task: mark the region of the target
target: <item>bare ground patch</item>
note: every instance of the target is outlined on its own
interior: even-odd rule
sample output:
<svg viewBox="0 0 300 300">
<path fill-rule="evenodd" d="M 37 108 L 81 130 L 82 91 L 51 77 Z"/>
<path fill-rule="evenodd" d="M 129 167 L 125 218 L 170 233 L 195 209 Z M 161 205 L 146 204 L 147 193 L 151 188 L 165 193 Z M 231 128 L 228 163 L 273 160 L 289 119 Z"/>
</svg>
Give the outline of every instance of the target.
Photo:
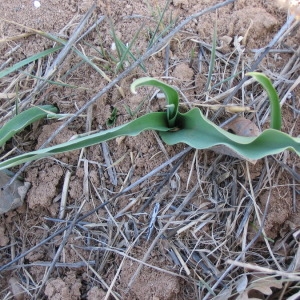
<svg viewBox="0 0 300 300">
<path fill-rule="evenodd" d="M 0 220 L 1 294 L 2 299 L 245 299 L 246 295 L 262 299 L 286 299 L 299 290 L 298 268 L 299 188 L 299 157 L 289 151 L 259 160 L 255 165 L 211 151 L 192 150 L 171 162 L 170 159 L 185 149 L 185 145 L 170 146 L 163 144 L 156 132 L 146 132 L 136 137 L 127 137 L 84 149 L 37 161 L 28 166 L 22 175 L 32 185 L 23 206 L 0 216 Z M 268 101 L 257 84 L 243 85 L 235 95 L 228 99 L 228 90 L 237 86 L 253 63 L 260 48 L 266 46 L 286 21 L 286 10 L 269 1 L 238 1 L 191 21 L 162 47 L 95 101 L 90 108 L 65 127 L 50 143 L 56 144 L 88 131 L 108 128 L 106 122 L 115 107 L 117 111 L 116 126 L 147 112 L 164 110 L 164 100 L 156 96 L 153 89 L 140 88 L 138 96 L 131 94 L 129 88 L 134 79 L 144 76 L 158 77 L 180 89 L 182 109 L 203 104 L 232 104 L 251 107 L 252 111 L 239 113 L 262 128 L 269 127 Z M 2 124 L 9 118 L 17 102 L 21 109 L 36 104 L 56 104 L 62 113 L 74 114 L 116 77 L 131 66 L 134 61 L 157 43 L 180 22 L 192 14 L 220 1 L 172 1 L 166 6 L 165 1 L 140 1 L 97 1 L 83 32 L 89 33 L 76 44 L 77 49 L 92 61 L 90 65 L 73 51 L 68 54 L 42 88 L 38 88 L 57 54 L 41 58 L 14 73 L 1 78 L 1 92 L 8 95 L 0 100 Z M 43 31 L 68 40 L 88 9 L 92 6 L 92 1 L 40 1 L 41 7 L 36 9 L 31 1 L 5 1 L 0 2 L 0 8 L 4 13 L 0 22 L 1 27 L 0 64 L 3 69 L 55 45 L 53 41 L 34 32 L 29 28 Z M 256 69 L 264 72 L 273 80 L 282 100 L 299 75 L 298 56 L 299 35 L 296 22 L 289 32 L 280 39 Z M 26 129 L 6 144 L 1 155 L 14 155 L 39 148 L 64 121 L 44 120 Z M 283 104 L 283 131 L 299 136 L 299 88 L 295 88 Z M 120 58 L 114 46 L 113 29 L 118 39 L 130 48 L 132 55 L 120 65 Z M 215 23 L 217 30 L 217 52 L 209 90 L 206 91 Z M 233 115 L 224 111 L 218 114 L 207 106 L 202 106 L 204 113 L 219 125 Z M 155 204 L 159 204 L 159 211 L 152 234 L 148 235 L 148 226 Z M 68 181 L 65 211 L 60 219 L 63 185 Z M 236 266 L 228 263 L 228 259 L 249 265 Z M 149 173 L 166 162 L 166 166 L 153 174 Z M 25 256 L 8 265 L 13 260 L 27 251 Z M 139 185 L 132 187 L 135 182 L 144 177 Z M 127 193 L 119 194 L 127 188 Z"/>
</svg>

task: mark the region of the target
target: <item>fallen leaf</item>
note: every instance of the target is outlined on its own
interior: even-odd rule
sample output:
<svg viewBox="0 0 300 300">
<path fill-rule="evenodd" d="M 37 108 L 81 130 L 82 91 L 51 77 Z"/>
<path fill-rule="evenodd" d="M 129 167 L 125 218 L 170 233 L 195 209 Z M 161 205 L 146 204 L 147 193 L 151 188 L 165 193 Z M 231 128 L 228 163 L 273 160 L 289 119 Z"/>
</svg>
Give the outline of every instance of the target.
<svg viewBox="0 0 300 300">
<path fill-rule="evenodd" d="M 248 291 L 245 291 L 239 295 L 236 299 L 237 300 L 261 300 L 263 299 L 255 298 L 249 298 L 248 293 Z"/>
<path fill-rule="evenodd" d="M 228 131 L 229 132 L 237 135 L 249 137 L 253 137 L 257 136 L 261 133 L 260 132 L 257 126 L 251 121 L 243 117 L 239 117 L 226 124 L 223 128 L 223 129 Z M 210 149 L 218 153 L 227 155 L 245 160 L 255 165 L 256 161 L 257 160 L 250 160 L 240 155 L 231 149 L 223 145 L 218 145 L 216 146 L 210 148 Z"/>
<path fill-rule="evenodd" d="M 258 277 L 258 275 L 256 275 L 254 279 L 253 279 L 248 287 L 241 293 L 239 295 L 236 299 L 237 300 L 261 300 L 258 298 L 251 298 L 248 296 L 249 292 L 254 290 L 268 296 L 272 295 L 273 292 L 271 288 L 275 288 L 280 289 L 282 288 L 282 283 L 281 281 L 274 278 L 266 277 Z"/>
<path fill-rule="evenodd" d="M 250 289 L 248 290 L 254 289 L 266 295 L 271 295 L 273 292 L 270 287 L 274 287 L 280 289 L 282 288 L 282 282 L 278 280 L 271 278 L 263 278 L 265 279 L 256 280 L 252 283 L 250 285 L 248 289 Z"/>
<path fill-rule="evenodd" d="M 227 131 L 237 135 L 249 137 L 254 137 L 259 135 L 260 133 L 260 131 L 256 125 L 251 121 L 250 120 L 243 117 L 239 117 L 235 119 L 227 124 L 224 128 Z"/>
</svg>

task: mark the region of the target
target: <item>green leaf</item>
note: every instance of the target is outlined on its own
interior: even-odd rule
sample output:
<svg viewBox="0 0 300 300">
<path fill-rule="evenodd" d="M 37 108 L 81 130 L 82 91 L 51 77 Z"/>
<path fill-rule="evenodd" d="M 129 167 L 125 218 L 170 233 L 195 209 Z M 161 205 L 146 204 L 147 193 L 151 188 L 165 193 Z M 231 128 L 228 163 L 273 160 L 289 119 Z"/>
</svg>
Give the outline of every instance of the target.
<svg viewBox="0 0 300 300">
<path fill-rule="evenodd" d="M 53 117 L 53 114 L 58 112 L 58 111 L 57 107 L 50 105 L 44 105 L 42 106 L 38 106 L 30 108 L 26 110 L 15 116 L 3 126 L 0 130 L 0 146 L 2 146 L 13 136 L 32 123 L 45 117 L 49 114 Z"/>
<path fill-rule="evenodd" d="M 118 108 L 114 107 L 109 118 L 107 119 L 106 124 L 108 126 L 113 126 L 115 124 L 117 117 L 117 109 Z"/>
<path fill-rule="evenodd" d="M 108 130 L 102 131 L 98 133 L 87 136 L 82 137 L 54 146 L 23 154 L 6 160 L 0 163 L 0 170 L 12 167 L 26 162 L 31 161 L 50 156 L 61 153 L 79 149 L 101 143 L 101 142 L 110 140 L 120 136 L 135 136 L 143 131 L 151 129 L 152 130 L 162 131 L 169 130 L 167 124 L 166 113 L 160 112 L 155 112 L 145 115 L 126 124 Z"/>
<path fill-rule="evenodd" d="M 58 46 L 51 48 L 34 55 L 21 61 L 17 63 L 11 67 L 7 68 L 0 72 L 0 78 L 1 78 L 9 74 L 14 71 L 18 70 L 24 66 L 32 62 L 55 52 L 61 49 L 64 46 Z"/>
<path fill-rule="evenodd" d="M 270 101 L 271 115 L 271 122 L 270 127 L 274 129 L 281 130 L 281 112 L 280 103 L 278 95 L 269 78 L 265 75 L 261 73 L 255 72 L 250 72 L 245 75 L 250 76 L 251 76 L 257 81 L 261 84 L 267 93 Z"/>
<path fill-rule="evenodd" d="M 294 138 L 287 134 L 275 129 L 270 129 L 266 130 L 257 137 L 247 137 L 235 135 L 228 132 L 219 127 L 206 118 L 198 108 L 195 108 L 186 113 L 182 113 L 178 112 L 178 107 L 179 97 L 177 91 L 170 86 L 158 80 L 151 78 L 142 78 L 135 81 L 131 87 L 132 92 L 136 93 L 136 88 L 142 86 L 153 86 L 159 88 L 165 93 L 167 104 L 167 112 L 153 112 L 136 119 L 126 124 L 94 134 L 82 137 L 51 147 L 31 152 L 12 158 L 0 163 L 0 169 L 5 169 L 26 162 L 53 155 L 74 150 L 93 145 L 121 136 L 135 136 L 146 130 L 154 130 L 158 131 L 163 141 L 170 145 L 180 143 L 184 143 L 198 149 L 205 149 L 220 145 L 230 149 L 234 153 L 246 159 L 255 160 L 265 156 L 275 154 L 288 149 L 294 151 L 300 156 L 300 138 Z M 259 80 L 270 90 L 268 82 L 262 77 L 258 76 Z M 274 116 L 274 107 L 277 109 L 276 105 L 271 105 L 271 115 Z M 274 97 L 273 93 L 271 90 L 271 96 Z"/>
<path fill-rule="evenodd" d="M 266 130 L 257 137 L 246 137 L 235 135 L 224 130 L 205 118 L 202 113 L 197 107 L 184 114 L 178 114 L 177 126 L 182 129 L 176 131 L 160 132 L 161 137 L 166 144 L 173 145 L 179 143 L 184 143 L 198 149 L 207 149 L 219 145 L 223 145 L 231 149 L 241 156 L 251 160 L 255 160 L 263 157 L 281 152 L 287 149 L 295 151 L 300 156 L 300 138 L 294 138 L 285 133 L 272 129 Z"/>
<path fill-rule="evenodd" d="M 162 90 L 164 93 L 166 97 L 167 105 L 167 116 L 169 127 L 170 129 L 175 127 L 176 120 L 178 111 L 179 99 L 179 97 L 177 91 L 172 87 L 156 79 L 154 79 L 149 77 L 146 77 L 135 80 L 132 84 L 131 87 L 131 92 L 135 94 L 137 93 L 135 88 L 142 86 L 153 86 Z"/>
</svg>

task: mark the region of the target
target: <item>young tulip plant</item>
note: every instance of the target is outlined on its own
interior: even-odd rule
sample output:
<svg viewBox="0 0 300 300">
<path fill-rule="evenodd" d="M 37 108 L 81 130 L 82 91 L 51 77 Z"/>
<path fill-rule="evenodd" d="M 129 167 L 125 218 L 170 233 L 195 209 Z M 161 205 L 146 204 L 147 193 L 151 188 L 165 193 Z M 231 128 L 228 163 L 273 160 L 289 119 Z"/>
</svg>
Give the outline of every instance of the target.
<svg viewBox="0 0 300 300">
<path fill-rule="evenodd" d="M 199 108 L 194 108 L 185 113 L 179 112 L 179 97 L 177 91 L 172 87 L 156 79 L 147 77 L 138 79 L 131 84 L 131 91 L 135 94 L 137 88 L 143 86 L 153 86 L 161 90 L 165 95 L 167 104 L 165 112 L 151 112 L 123 125 L 110 129 L 86 136 L 77 138 L 61 144 L 27 153 L 7 159 L 0 163 L 0 170 L 31 161 L 61 153 L 70 151 L 93 145 L 122 136 L 135 136 L 146 130 L 157 130 L 161 138 L 166 144 L 171 145 L 179 143 L 184 143 L 197 149 L 207 149 L 216 146 L 221 146 L 227 148 L 233 153 L 242 158 L 250 160 L 256 160 L 263 157 L 281 152 L 287 149 L 295 152 L 299 157 L 300 153 L 300 138 L 291 136 L 281 131 L 281 112 L 279 100 L 277 93 L 269 79 L 263 74 L 255 72 L 246 74 L 252 77 L 261 84 L 266 91 L 270 100 L 271 118 L 270 128 L 264 131 L 256 137 L 248 137 L 236 135 L 226 131 L 213 123 L 204 116 Z M 36 107 L 31 108 L 13 118 L 5 125 L 0 130 L 0 145 L 3 145 L 9 138 L 29 124 L 40 118 L 47 117 L 49 113 L 53 116 L 56 112 L 56 108 L 49 106 Z"/>
</svg>

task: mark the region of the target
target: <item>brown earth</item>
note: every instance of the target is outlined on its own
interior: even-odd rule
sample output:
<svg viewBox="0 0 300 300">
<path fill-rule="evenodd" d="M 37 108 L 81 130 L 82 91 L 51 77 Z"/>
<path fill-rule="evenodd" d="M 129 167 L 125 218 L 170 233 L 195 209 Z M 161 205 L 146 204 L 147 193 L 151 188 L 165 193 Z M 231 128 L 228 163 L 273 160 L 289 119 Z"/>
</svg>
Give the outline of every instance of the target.
<svg viewBox="0 0 300 300">
<path fill-rule="evenodd" d="M 185 247 L 205 248 L 208 235 L 215 230 L 216 245 L 207 247 L 211 252 L 230 230 L 230 222 L 241 223 L 241 218 L 231 213 L 225 218 L 215 215 L 212 220 L 203 222 L 203 228 L 198 230 L 199 222 L 190 231 L 184 231 L 178 240 L 171 232 L 184 217 L 173 220 L 168 228 L 170 239 L 160 239 L 153 249 L 138 277 L 128 286 L 156 234 L 148 242 L 137 239 L 135 229 L 140 235 L 147 227 L 152 207 L 140 212 L 140 207 L 163 178 L 158 176 L 149 180 L 130 194 L 120 197 L 108 206 L 85 219 L 91 231 L 83 231 L 84 224 L 75 227 L 70 235 L 59 260 L 60 265 L 56 267 L 38 295 L 36 294 L 43 282 L 45 274 L 63 238 L 62 234 L 29 254 L 17 263 L 31 266 L 14 268 L 0 274 L 1 299 L 161 299 L 202 299 L 203 289 L 197 294 L 198 289 L 207 275 L 203 269 L 198 270 L 194 259 L 190 274 L 169 255 L 175 245 L 184 252 Z M 29 249 L 62 227 L 61 223 L 44 217 L 58 218 L 63 185 L 67 170 L 71 171 L 65 220 L 71 220 L 81 204 L 84 203 L 81 213 L 87 212 L 151 171 L 182 150 L 184 145 L 160 147 L 157 133 L 147 132 L 134 137 L 110 141 L 106 144 L 117 175 L 117 183 L 111 176 L 100 145 L 33 162 L 26 170 L 23 178 L 32 184 L 23 206 L 0 217 L 1 266 L 24 251 Z M 51 144 L 57 144 L 68 140 L 74 135 L 105 127 L 113 107 L 118 109 L 117 126 L 131 119 L 126 106 L 140 115 L 146 112 L 164 109 L 163 101 L 140 104 L 142 98 L 149 99 L 148 88 L 139 89 L 139 95 L 132 95 L 129 88 L 134 79 L 147 75 L 162 78 L 182 91 L 183 102 L 200 103 L 207 99 L 204 89 L 207 79 L 209 56 L 199 72 L 198 54 L 200 42 L 211 45 L 215 23 L 217 27 L 217 50 L 224 55 L 234 51 L 234 46 L 227 40 L 242 35 L 242 64 L 247 65 L 255 59 L 252 50 L 266 46 L 286 20 L 286 9 L 280 7 L 272 1 L 252 1 L 238 0 L 231 4 L 191 22 L 170 41 L 168 67 L 164 50 L 160 51 L 145 61 L 146 73 L 139 67 L 119 83 L 124 96 L 115 87 L 95 102 L 88 116 L 83 115 L 57 135 Z M 299 228 L 299 192 L 290 170 L 299 171 L 299 158 L 288 151 L 275 157 L 289 168 L 284 168 L 274 160 L 268 160 L 269 175 L 265 174 L 266 160 L 260 160 L 254 165 L 208 151 L 197 151 L 189 154 L 177 172 L 159 193 L 163 215 L 174 213 L 170 205 L 177 206 L 199 181 L 200 189 L 189 204 L 190 213 L 195 207 L 210 209 L 219 207 L 236 208 L 251 194 L 251 185 L 261 187 L 253 192 L 263 214 L 269 197 L 271 202 L 265 221 L 265 234 L 283 258 L 279 263 L 288 264 L 294 251 L 286 238 Z M 1 65 L 10 58 L 9 66 L 54 45 L 53 41 L 34 33 L 22 39 L 18 35 L 31 32 L 30 27 L 67 39 L 86 12 L 93 4 L 92 0 L 76 1 L 41 0 L 39 9 L 34 7 L 34 1 L 28 0 L 11 1 L 2 0 L 0 4 L 1 17 L 0 24 L 2 41 L 0 45 Z M 117 53 L 113 48 L 112 25 L 117 36 L 125 44 L 130 44 L 139 29 L 141 30 L 132 50 L 136 56 L 146 51 L 165 4 L 165 0 L 131 1 L 97 1 L 91 23 L 103 15 L 107 18 L 76 47 L 94 61 L 111 79 L 121 72 L 116 61 Z M 70 86 L 50 85 L 32 97 L 31 104 L 56 104 L 62 113 L 74 113 L 107 84 L 106 80 L 89 65 L 80 63 L 80 59 L 74 52 L 63 61 L 54 80 L 66 83 Z M 14 142 L 6 145 L 8 151 L 16 144 L 20 152 L 38 149 L 62 122 L 47 120 L 34 125 L 18 135 Z M 192 0 L 172 0 L 168 7 L 159 31 L 163 31 L 172 22 L 178 23 L 188 16 L 221 1 Z M 290 59 L 292 53 L 270 53 L 259 68 L 278 74 Z M 289 132 L 292 128 L 294 137 L 300 134 L 299 118 L 291 108 L 292 103 L 288 102 L 284 109 L 283 131 Z M 12 90 L 19 93 L 19 99 L 25 98 L 38 79 L 23 74 L 18 87 Z M 282 42 L 283 48 L 298 49 L 300 37 L 297 30 Z M 40 58 L 39 65 L 30 65 L 26 72 L 42 76 L 48 61 Z M 213 84 L 230 75 L 230 70 L 217 65 L 213 77 Z M 220 275 L 224 262 L 213 253 L 209 260 Z M 252 211 L 248 240 L 257 232 L 259 224 Z M 262 237 L 254 247 L 261 257 L 268 254 Z M 117 216 L 133 199 L 138 201 L 112 223 L 110 215 Z M 1 81 L 1 91 L 9 91 L 9 76 Z M 8 104 L 6 99 L 0 99 L 3 113 L 15 102 Z M 226 194 L 233 181 L 237 183 L 235 193 Z M 234 252 L 241 248 L 242 237 L 236 239 Z M 299 116 L 299 89 L 295 89 L 295 98 Z M 169 219 L 161 218 L 157 229 L 161 229 Z M 219 123 L 231 115 L 227 114 L 220 117 Z M 260 264 L 258 256 L 249 261 Z M 20 284 L 22 296 L 16 296 Z M 208 98 L 218 95 L 215 89 Z M 248 167 L 251 178 L 246 177 Z M 211 173 L 205 172 L 213 165 Z M 239 101 L 240 93 L 233 102 Z M 246 100 L 251 103 L 250 95 Z"/>
</svg>

